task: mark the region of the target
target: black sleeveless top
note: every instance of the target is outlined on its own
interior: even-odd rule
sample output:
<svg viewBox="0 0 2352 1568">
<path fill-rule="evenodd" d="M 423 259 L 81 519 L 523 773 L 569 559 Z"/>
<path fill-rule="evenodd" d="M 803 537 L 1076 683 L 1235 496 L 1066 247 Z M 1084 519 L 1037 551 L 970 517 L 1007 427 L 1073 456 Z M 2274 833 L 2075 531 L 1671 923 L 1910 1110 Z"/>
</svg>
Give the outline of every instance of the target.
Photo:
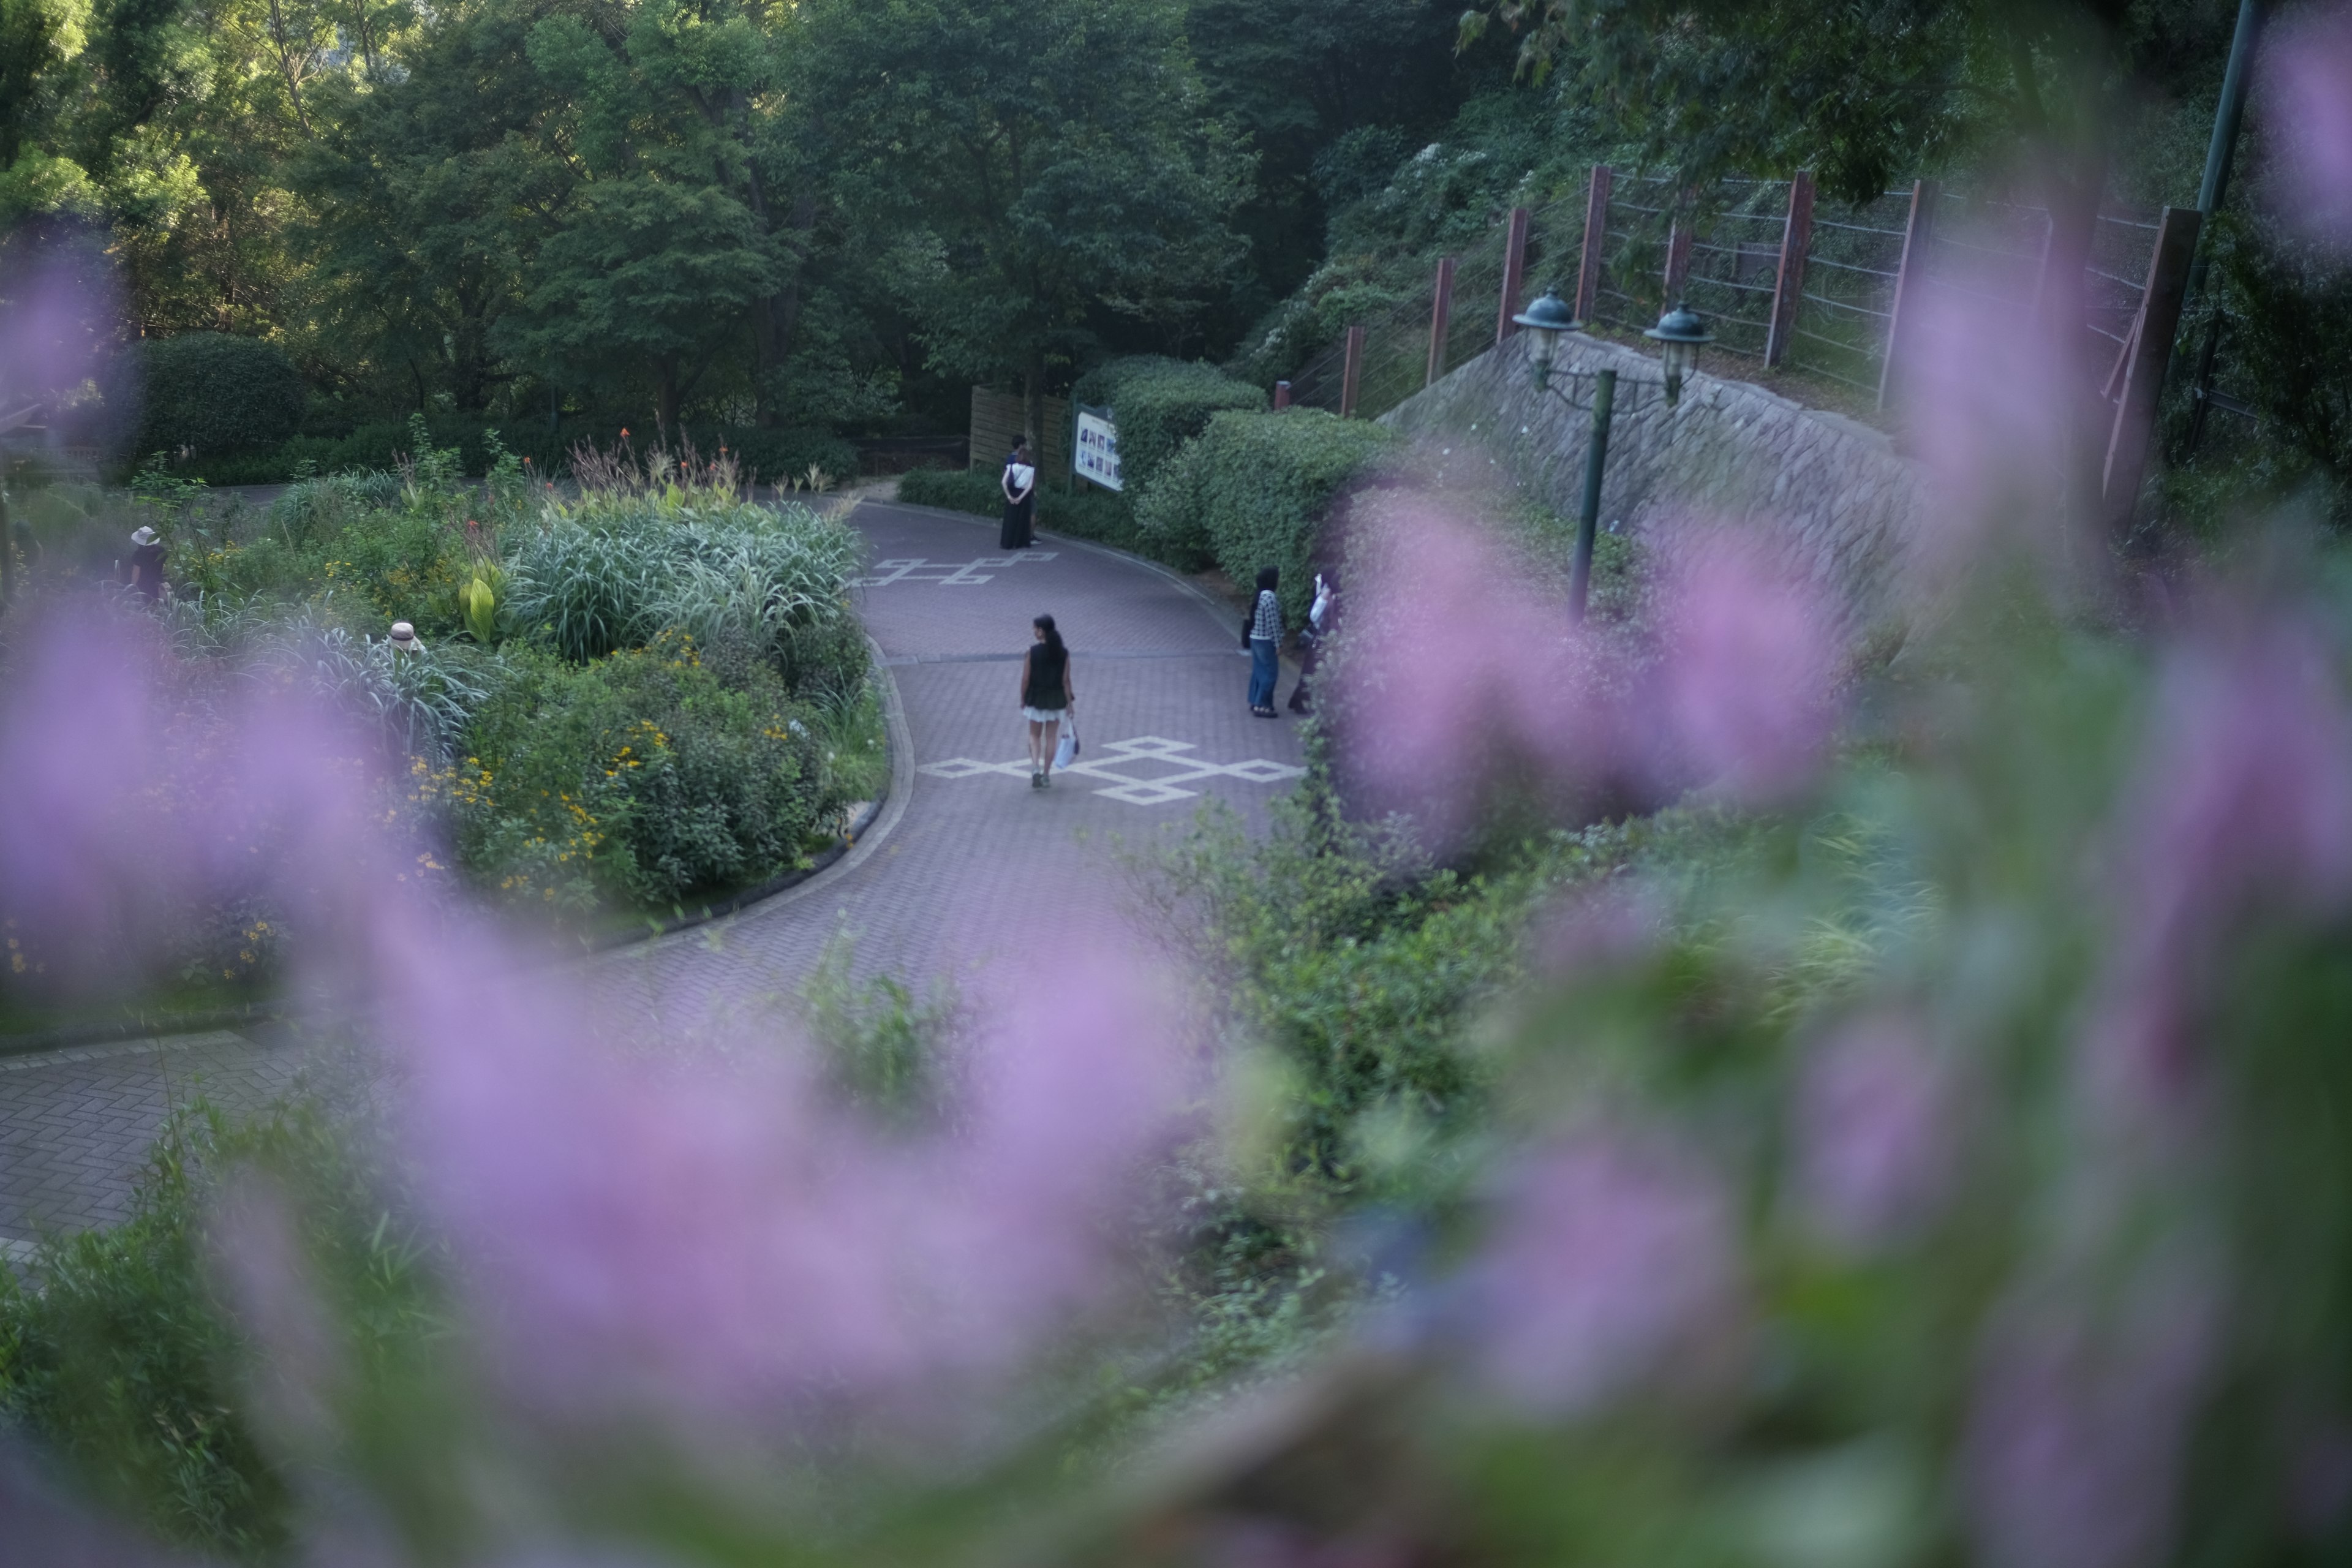
<svg viewBox="0 0 2352 1568">
<path fill-rule="evenodd" d="M 1067 704 L 1066 676 L 1067 658 L 1066 647 L 1056 652 L 1042 643 L 1033 644 L 1028 658 L 1027 672 L 1023 689 L 1023 706 L 1045 710 L 1065 708 Z"/>
</svg>

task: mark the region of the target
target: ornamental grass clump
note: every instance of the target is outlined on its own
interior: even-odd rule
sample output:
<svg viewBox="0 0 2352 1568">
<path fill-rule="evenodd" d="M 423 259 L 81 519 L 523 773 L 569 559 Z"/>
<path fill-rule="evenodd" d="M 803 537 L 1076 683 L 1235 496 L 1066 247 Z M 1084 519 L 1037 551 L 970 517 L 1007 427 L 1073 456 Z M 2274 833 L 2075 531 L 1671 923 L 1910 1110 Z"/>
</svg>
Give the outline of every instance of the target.
<svg viewBox="0 0 2352 1568">
<path fill-rule="evenodd" d="M 510 621 L 567 658 L 583 663 L 676 632 L 709 644 L 735 640 L 762 648 L 796 689 L 836 694 L 863 681 L 866 660 L 845 591 L 860 560 L 860 543 L 847 526 L 794 504 L 772 507 L 722 499 L 712 505 L 604 493 L 574 506 L 551 506 L 545 521 L 517 542 L 509 561 Z"/>
</svg>

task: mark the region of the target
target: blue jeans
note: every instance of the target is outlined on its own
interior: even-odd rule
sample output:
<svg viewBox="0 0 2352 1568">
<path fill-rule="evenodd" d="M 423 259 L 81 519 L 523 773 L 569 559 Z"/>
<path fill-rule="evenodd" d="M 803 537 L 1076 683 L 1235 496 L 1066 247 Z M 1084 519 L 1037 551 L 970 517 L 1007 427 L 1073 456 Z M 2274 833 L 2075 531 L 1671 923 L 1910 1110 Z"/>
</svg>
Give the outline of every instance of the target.
<svg viewBox="0 0 2352 1568">
<path fill-rule="evenodd" d="M 1271 707 L 1279 676 L 1278 645 L 1275 639 L 1252 637 L 1253 673 L 1249 689 L 1249 704 L 1254 708 Z"/>
</svg>

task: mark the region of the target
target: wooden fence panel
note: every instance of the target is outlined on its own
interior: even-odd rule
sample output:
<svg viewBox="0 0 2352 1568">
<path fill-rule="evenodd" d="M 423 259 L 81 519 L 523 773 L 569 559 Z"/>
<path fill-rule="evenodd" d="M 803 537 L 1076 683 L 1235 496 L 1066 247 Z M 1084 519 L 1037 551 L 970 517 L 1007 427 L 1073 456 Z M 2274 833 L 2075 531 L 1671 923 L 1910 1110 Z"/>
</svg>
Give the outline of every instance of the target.
<svg viewBox="0 0 2352 1568">
<path fill-rule="evenodd" d="M 1015 438 L 1024 432 L 1025 402 L 1019 394 L 974 385 L 971 390 L 969 467 L 993 471 L 1000 468 Z M 1041 478 L 1066 479 L 1073 473 L 1071 456 L 1072 410 L 1066 399 L 1049 397 L 1045 400 L 1043 446 L 1039 466 Z"/>
</svg>

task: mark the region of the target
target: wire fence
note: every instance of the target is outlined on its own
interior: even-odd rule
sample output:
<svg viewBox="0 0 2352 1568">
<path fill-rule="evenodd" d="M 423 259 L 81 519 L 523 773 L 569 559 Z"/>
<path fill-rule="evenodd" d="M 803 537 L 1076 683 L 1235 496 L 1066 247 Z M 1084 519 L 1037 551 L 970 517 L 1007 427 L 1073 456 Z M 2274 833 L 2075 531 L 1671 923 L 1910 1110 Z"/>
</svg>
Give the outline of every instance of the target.
<svg viewBox="0 0 2352 1568">
<path fill-rule="evenodd" d="M 1816 200 L 1796 268 L 1801 278 L 1780 359 L 1790 366 L 1875 397 L 1883 382 L 1900 297 L 1958 296 L 1989 309 L 2031 310 L 2044 286 L 2053 223 L 2046 209 L 2010 202 L 1992 192 L 1932 192 L 1913 247 L 1915 191 L 1906 187 L 1859 203 Z M 1793 181 L 1733 180 L 1694 192 L 1666 175 L 1618 174 L 1611 180 L 1597 250 L 1597 279 L 1588 315 L 1596 325 L 1638 332 L 1679 300 L 1706 316 L 1717 352 L 1762 367 L 1768 357 L 1789 235 Z M 1366 321 L 1352 413 L 1374 418 L 1497 342 L 1510 225 L 1505 214 L 1455 261 L 1444 340 L 1433 363 L 1434 287 Z M 2111 203 L 2098 217 L 2085 275 L 2086 325 L 2095 349 L 2120 356 L 2137 314 L 2158 234 L 2158 214 Z M 1548 289 L 1573 300 L 1587 248 L 1587 197 L 1582 193 L 1530 210 L 1517 308 Z M 1347 342 L 1344 336 L 1291 377 L 1291 402 L 1340 412 L 1346 400 Z"/>
</svg>

